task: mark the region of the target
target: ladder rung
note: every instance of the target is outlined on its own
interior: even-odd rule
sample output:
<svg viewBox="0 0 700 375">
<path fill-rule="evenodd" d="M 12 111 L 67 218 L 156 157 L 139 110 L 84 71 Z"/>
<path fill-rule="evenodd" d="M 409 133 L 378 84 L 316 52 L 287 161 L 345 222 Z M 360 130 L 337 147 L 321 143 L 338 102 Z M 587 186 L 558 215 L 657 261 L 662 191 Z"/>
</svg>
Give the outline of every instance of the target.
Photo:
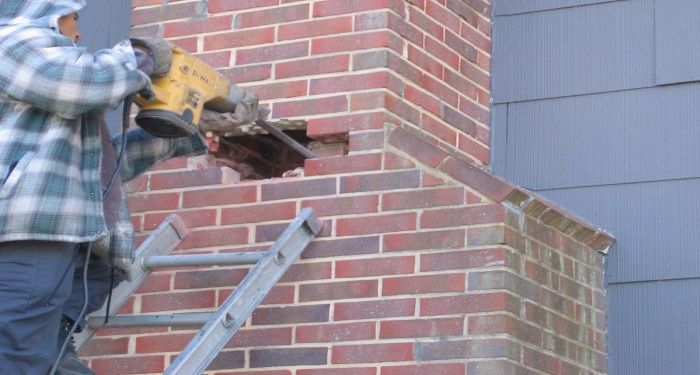
<svg viewBox="0 0 700 375">
<path fill-rule="evenodd" d="M 110 316 L 108 323 L 104 324 L 105 316 L 92 316 L 88 319 L 87 323 L 90 328 L 111 327 L 117 327 L 121 328 L 128 327 L 143 327 L 166 326 L 203 326 L 213 314 L 212 312 L 197 312 L 195 313 L 179 313 L 164 315 L 122 315 Z"/>
<path fill-rule="evenodd" d="M 148 256 L 143 258 L 142 265 L 145 270 L 163 267 L 207 266 L 214 265 L 232 265 L 255 264 L 266 254 L 263 252 L 243 252 L 241 253 L 209 254 L 166 255 L 162 256 Z"/>
</svg>

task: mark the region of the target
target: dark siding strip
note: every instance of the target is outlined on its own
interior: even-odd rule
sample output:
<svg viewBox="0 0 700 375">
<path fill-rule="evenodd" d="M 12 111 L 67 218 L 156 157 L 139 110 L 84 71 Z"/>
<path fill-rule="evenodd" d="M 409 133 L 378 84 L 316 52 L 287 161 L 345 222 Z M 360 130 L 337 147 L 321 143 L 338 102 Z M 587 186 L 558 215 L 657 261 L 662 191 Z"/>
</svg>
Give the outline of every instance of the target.
<svg viewBox="0 0 700 375">
<path fill-rule="evenodd" d="M 586 5 L 608 2 L 617 0 L 494 0 L 493 5 L 493 15 L 496 16 L 511 15 L 523 13 L 542 11 Z"/>
</svg>

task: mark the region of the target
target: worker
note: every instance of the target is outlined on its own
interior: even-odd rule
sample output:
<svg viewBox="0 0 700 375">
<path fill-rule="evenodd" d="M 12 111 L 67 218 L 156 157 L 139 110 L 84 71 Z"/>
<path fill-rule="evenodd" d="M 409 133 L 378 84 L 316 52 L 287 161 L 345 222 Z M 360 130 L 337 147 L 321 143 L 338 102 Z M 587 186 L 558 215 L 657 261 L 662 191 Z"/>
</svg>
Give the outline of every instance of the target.
<svg viewBox="0 0 700 375">
<path fill-rule="evenodd" d="M 156 138 L 139 128 L 129 130 L 121 169 L 116 173 L 121 136 L 111 138 L 103 119 L 103 111 L 115 106 L 126 97 L 147 87 L 154 63 L 147 51 L 132 48 L 127 40 L 112 48 L 91 53 L 76 44 L 80 37 L 78 30 L 78 11 L 85 6 L 84 0 L 1 0 L 0 5 L 0 374 L 45 374 L 49 372 L 70 327 L 85 324 L 78 319 L 84 300 L 88 301 L 88 313 L 101 307 L 114 283 L 120 281 L 133 259 L 133 229 L 120 180 L 129 180 L 156 163 L 173 157 L 203 154 L 207 151 L 206 139 L 197 134 L 183 138 Z M 79 361 L 70 342 L 58 367 L 57 374 L 94 374 L 91 370 Z M 87 266 L 88 296 L 83 295 L 82 270 Z M 106 187 L 115 174 L 116 181 L 103 198 Z M 93 255 L 87 259 L 88 249 Z"/>
</svg>

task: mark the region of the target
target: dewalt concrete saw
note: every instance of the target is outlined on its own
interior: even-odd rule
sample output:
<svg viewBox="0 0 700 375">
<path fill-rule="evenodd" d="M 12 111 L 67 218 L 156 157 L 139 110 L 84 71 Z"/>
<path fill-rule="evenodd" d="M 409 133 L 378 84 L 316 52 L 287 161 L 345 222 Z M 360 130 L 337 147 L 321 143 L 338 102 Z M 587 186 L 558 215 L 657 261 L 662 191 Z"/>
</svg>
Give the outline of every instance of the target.
<svg viewBox="0 0 700 375">
<path fill-rule="evenodd" d="M 156 136 L 166 138 L 182 137 L 196 133 L 204 107 L 217 112 L 234 112 L 236 105 L 245 99 L 246 92 L 233 83 L 226 77 L 202 61 L 191 55 L 181 48 L 158 38 L 148 39 L 131 39 L 133 47 L 146 49 L 154 60 L 155 66 L 152 76 L 152 84 L 150 88 L 138 94 L 135 100 L 140 109 L 134 121 L 141 127 Z M 249 114 L 249 122 L 255 121 L 259 115 L 256 96 L 255 108 L 250 108 L 257 113 Z"/>
</svg>

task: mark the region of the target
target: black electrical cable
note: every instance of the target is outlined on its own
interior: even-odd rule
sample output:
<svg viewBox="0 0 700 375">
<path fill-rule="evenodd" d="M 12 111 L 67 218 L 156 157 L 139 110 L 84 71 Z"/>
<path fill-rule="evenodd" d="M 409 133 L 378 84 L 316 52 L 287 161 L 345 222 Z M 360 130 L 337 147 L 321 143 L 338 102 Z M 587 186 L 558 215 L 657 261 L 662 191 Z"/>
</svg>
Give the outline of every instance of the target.
<svg viewBox="0 0 700 375">
<path fill-rule="evenodd" d="M 87 278 L 89 262 L 92 252 L 92 242 L 90 242 L 87 249 L 85 259 L 82 278 L 84 298 L 82 307 L 79 315 L 73 324 L 67 335 L 55 360 L 49 374 L 55 375 L 59 363 L 73 335 L 86 313 L 88 305 L 88 291 L 89 293 Z M 127 131 L 129 126 L 129 122 L 131 107 L 134 101 L 135 94 L 131 94 L 124 99 L 122 115 L 122 125 L 121 144 L 116 166 L 107 185 L 103 190 L 102 197 L 104 199 L 110 191 L 123 164 L 127 140 Z M 108 305 L 105 320 L 107 323 L 109 316 L 109 307 L 111 300 L 114 277 L 114 270 L 112 269 L 110 275 L 110 288 L 108 298 Z M 73 258 L 58 284 L 61 284 L 72 264 L 77 257 L 80 245 L 78 244 L 76 248 L 76 253 Z M 51 296 L 57 291 L 57 286 L 52 293 Z"/>
</svg>

